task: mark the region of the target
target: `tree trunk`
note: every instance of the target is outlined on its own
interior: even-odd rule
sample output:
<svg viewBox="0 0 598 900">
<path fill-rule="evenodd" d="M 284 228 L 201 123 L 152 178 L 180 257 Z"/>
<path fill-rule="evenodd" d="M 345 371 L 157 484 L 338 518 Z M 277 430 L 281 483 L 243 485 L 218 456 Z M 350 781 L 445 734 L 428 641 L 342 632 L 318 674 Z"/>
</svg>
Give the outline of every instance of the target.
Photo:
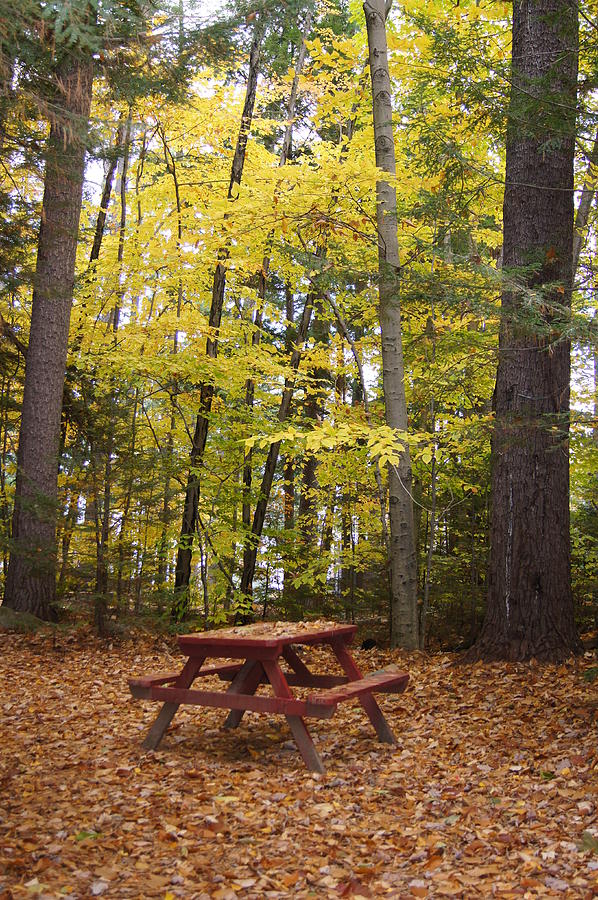
<svg viewBox="0 0 598 900">
<path fill-rule="evenodd" d="M 240 588 L 241 598 L 251 598 L 253 589 L 253 579 L 255 572 L 259 542 L 261 537 L 280 449 L 281 441 L 270 444 L 261 484 L 259 497 L 254 513 L 250 542 L 245 547 L 243 568 Z M 306 339 L 310 323 L 313 306 L 313 296 L 308 294 L 304 307 L 301 321 L 298 330 L 296 346 L 293 352 L 290 365 L 292 370 L 296 372 L 300 363 L 302 351 L 302 346 Z M 278 413 L 278 421 L 282 423 L 286 420 L 290 409 L 294 390 L 294 381 L 289 379 L 285 385 Z"/>
<path fill-rule="evenodd" d="M 594 346 L 593 353 L 594 394 L 593 403 L 594 422 L 593 429 L 593 438 L 594 442 L 598 447 L 598 346 Z M 595 311 L 593 317 L 595 326 L 598 326 L 598 311 Z"/>
<path fill-rule="evenodd" d="M 61 113 L 51 126 L 47 147 L 44 192 L 34 288 L 17 463 L 18 463 L 10 559 L 3 602 L 12 609 L 29 612 L 48 620 L 55 619 L 57 482 L 60 426 L 83 181 L 86 136 L 92 92 L 93 70 L 92 61 L 72 54 L 58 66 L 56 105 Z"/>
<path fill-rule="evenodd" d="M 14 76 L 15 61 L 0 52 L 0 153 L 3 149 L 6 136 L 6 124 L 9 112 L 14 101 L 13 91 L 12 87 Z"/>
<path fill-rule="evenodd" d="M 192 546 L 197 523 L 200 483 L 198 469 L 206 446 L 210 415 L 214 393 L 214 384 L 208 381 L 200 384 L 200 411 L 196 420 L 190 459 L 190 468 L 185 495 L 175 574 L 175 600 L 172 611 L 173 618 L 179 619 L 185 616 L 188 607 L 192 556 Z M 240 185 L 244 165 L 247 142 L 254 111 L 259 71 L 262 25 L 258 23 L 251 48 L 248 80 L 240 129 L 232 165 L 228 194 L 228 199 L 233 199 L 235 190 Z M 226 278 L 226 269 L 224 264 L 227 254 L 225 249 L 222 254 L 223 260 L 217 264 L 214 274 L 209 322 L 210 334 L 206 342 L 206 357 L 216 359 L 218 352 L 218 330 L 220 326 L 223 307 Z"/>
<path fill-rule="evenodd" d="M 137 424 L 137 416 L 139 397 L 139 388 L 135 389 L 133 408 L 131 418 L 131 441 L 129 451 L 129 456 L 131 469 L 128 477 L 119 529 L 118 542 L 118 554 L 116 588 L 116 599 L 117 609 L 121 610 L 123 587 L 123 574 L 125 565 L 126 549 L 126 533 L 135 483 L 135 472 L 134 465 L 136 450 Z"/>
<path fill-rule="evenodd" d="M 325 292 L 324 296 L 334 312 L 340 332 L 349 345 L 357 368 L 358 376 L 353 397 L 353 406 L 359 402 L 363 404 L 365 417 L 368 425 L 372 426 L 372 419 L 364 372 L 356 342 L 352 338 L 348 327 L 334 298 L 329 292 Z M 374 470 L 380 509 L 380 517 L 381 533 L 388 563 L 389 547 L 389 539 L 384 488 L 378 458 L 374 464 Z"/>
<path fill-rule="evenodd" d="M 290 553 L 291 542 L 289 537 L 295 526 L 295 463 L 293 457 L 290 455 L 285 458 L 283 468 L 283 508 L 285 539 L 284 543 L 283 596 L 284 604 L 287 609 L 295 602 L 295 589 L 293 581 L 296 560 L 295 555 Z M 286 310 L 285 349 L 287 353 L 291 354 L 296 335 L 294 320 L 294 296 L 288 282 L 285 286 L 285 300 Z"/>
<path fill-rule="evenodd" d="M 316 500 L 318 485 L 317 471 L 318 467 L 317 455 L 313 453 L 306 453 L 303 464 L 298 509 L 296 554 L 305 564 L 317 555 L 316 542 L 319 511 Z M 303 412 L 306 420 L 311 422 L 311 427 L 324 420 L 326 393 L 331 381 L 330 369 L 319 365 L 311 368 L 307 373 Z M 314 311 L 312 333 L 316 349 L 329 345 L 330 330 L 328 320 L 324 317 L 322 300 L 317 300 Z M 296 596 L 303 610 L 313 610 L 320 601 L 312 585 L 304 585 L 296 590 Z"/>
<path fill-rule="evenodd" d="M 434 448 L 433 453 L 431 471 L 431 506 L 429 514 L 429 536 L 424 577 L 423 598 L 420 614 L 419 635 L 420 645 L 420 649 L 425 649 L 427 633 L 427 621 L 429 610 L 429 602 L 433 560 L 435 547 L 436 523 L 437 481 L 437 473 L 436 452 Z"/>
<path fill-rule="evenodd" d="M 174 439 L 176 399 L 180 389 L 176 379 L 172 387 L 170 424 L 165 444 L 165 449 L 162 453 L 165 479 L 161 514 L 160 518 L 162 527 L 158 553 L 158 584 L 159 590 L 166 590 L 167 561 L 168 557 L 168 529 L 170 521 L 171 476 L 172 458 Z M 176 161 L 174 156 L 168 145 L 165 132 L 160 127 L 160 134 L 163 145 L 165 161 L 168 173 L 172 176 L 177 214 L 177 258 L 179 270 L 177 282 L 177 326 L 174 331 L 172 351 L 173 355 L 177 355 L 179 336 L 178 321 L 181 315 L 184 298 L 182 253 L 183 247 L 182 206 Z M 179 8 L 179 24 L 182 20 L 182 12 Z"/>
<path fill-rule="evenodd" d="M 595 193 L 593 172 L 598 161 L 598 134 L 597 134 L 591 151 L 588 157 L 587 173 L 584 182 L 577 212 L 575 218 L 575 229 L 573 239 L 573 261 L 572 265 L 573 279 L 576 277 L 580 256 L 584 243 L 585 235 L 584 233 L 587 227 L 590 212 Z"/>
<path fill-rule="evenodd" d="M 381 336 L 385 417 L 387 425 L 404 433 L 407 429 L 407 409 L 405 391 L 399 291 L 400 287 L 400 267 L 397 228 L 396 192 L 387 181 L 381 180 L 377 184 L 377 218 L 379 273 L 379 313 Z M 388 466 L 389 497 L 391 602 L 391 646 L 415 650 L 418 646 L 417 569 L 411 484 L 411 463 L 407 447 L 403 452 L 398 466 Z M 391 90 L 388 66 L 385 20 L 386 13 L 384 0 L 365 0 L 364 7 L 367 27 L 372 94 L 376 163 L 378 168 L 392 177 L 396 175 L 395 149 L 392 122 Z"/>
<path fill-rule="evenodd" d="M 108 568 L 110 528 L 110 521 L 112 509 L 112 499 L 113 459 L 117 450 L 115 438 L 116 420 L 118 400 L 116 387 L 112 378 L 113 386 L 108 398 L 108 420 L 105 451 L 104 474 L 104 487 L 100 536 L 96 569 L 96 583 L 94 613 L 94 619 L 98 635 L 103 636 L 106 632 L 106 617 L 108 606 L 108 587 L 109 583 Z M 119 286 L 111 316 L 111 326 L 114 337 L 114 351 L 118 350 L 116 336 L 119 326 L 124 293 L 124 285 L 122 276 L 127 218 L 126 198 L 132 119 L 132 107 L 129 108 L 121 142 L 122 150 L 122 166 L 120 176 L 120 205 L 119 236 L 117 256 Z"/>
<path fill-rule="evenodd" d="M 8 550 L 10 535 L 11 520 L 9 504 L 6 490 L 9 434 L 10 429 L 9 412 L 11 401 L 11 380 L 3 376 L 1 393 L 2 401 L 1 426 L 2 436 L 1 440 L 0 471 L 0 530 L 2 537 L 2 571 L 5 579 L 8 569 Z"/>
<path fill-rule="evenodd" d="M 110 151 L 109 164 L 106 172 L 100 205 L 97 218 L 92 247 L 90 254 L 90 263 L 97 261 L 99 257 L 104 234 L 108 210 L 111 198 L 114 179 L 117 169 L 119 156 L 122 150 L 124 134 L 124 114 L 121 114 L 117 128 L 114 148 Z"/>
<path fill-rule="evenodd" d="M 498 370 L 495 397 L 496 416 L 492 444 L 492 497 L 488 602 L 485 621 L 473 654 L 485 659 L 528 659 L 559 660 L 581 649 L 575 629 L 570 577 L 569 490 L 569 412 L 570 344 L 566 337 L 571 299 L 574 210 L 573 203 L 573 173 L 577 64 L 577 4 L 571 0 L 515 0 L 513 12 L 513 52 L 511 96 L 507 137 L 506 182 L 503 213 L 505 282 L 503 288 Z M 530 322 L 530 305 L 536 302 L 536 321 Z"/>
<path fill-rule="evenodd" d="M 291 146 L 293 126 L 300 78 L 307 51 L 306 40 L 311 28 L 312 15 L 310 10 L 307 15 L 295 67 L 293 80 L 286 110 L 286 124 L 278 164 L 279 168 L 284 167 L 288 160 Z M 252 347 L 259 347 L 263 320 L 263 311 L 266 295 L 270 265 L 270 250 L 273 236 L 271 232 L 267 241 L 267 248 L 258 277 L 258 301 L 255 308 L 251 341 Z M 252 450 L 248 449 L 245 453 L 243 472 L 243 488 L 242 521 L 247 534 L 250 530 L 251 522 L 252 455 Z M 254 405 L 255 385 L 253 379 L 249 378 L 246 383 L 246 407 L 251 411 Z"/>
</svg>

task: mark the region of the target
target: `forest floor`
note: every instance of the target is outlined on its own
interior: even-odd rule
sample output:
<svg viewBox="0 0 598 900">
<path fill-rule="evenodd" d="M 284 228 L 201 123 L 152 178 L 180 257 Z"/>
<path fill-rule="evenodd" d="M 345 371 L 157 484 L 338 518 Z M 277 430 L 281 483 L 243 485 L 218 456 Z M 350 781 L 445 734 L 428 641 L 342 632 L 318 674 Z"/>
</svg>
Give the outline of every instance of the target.
<svg viewBox="0 0 598 900">
<path fill-rule="evenodd" d="M 598 684 L 583 680 L 584 671 L 597 663 L 589 656 L 559 667 L 533 665 L 456 665 L 454 656 L 371 651 L 354 653 L 365 672 L 396 662 L 411 673 L 411 683 L 404 696 L 379 695 L 381 704 L 400 742 L 396 748 L 379 744 L 359 705 L 343 704 L 331 720 L 311 720 L 310 727 L 327 769 L 326 776 L 307 773 L 295 749 L 283 719 L 249 714 L 234 733 L 220 730 L 225 711 L 181 708 L 158 752 L 143 752 L 140 743 L 157 710 L 156 704 L 132 700 L 127 687 L 128 675 L 177 670 L 181 661 L 173 640 L 144 635 L 109 645 L 81 632 L 0 636 L 0 900 L 25 897 L 186 898 L 229 900 L 236 898 L 335 897 L 598 897 Z M 314 669 L 324 670 L 329 656 L 314 650 Z"/>
</svg>

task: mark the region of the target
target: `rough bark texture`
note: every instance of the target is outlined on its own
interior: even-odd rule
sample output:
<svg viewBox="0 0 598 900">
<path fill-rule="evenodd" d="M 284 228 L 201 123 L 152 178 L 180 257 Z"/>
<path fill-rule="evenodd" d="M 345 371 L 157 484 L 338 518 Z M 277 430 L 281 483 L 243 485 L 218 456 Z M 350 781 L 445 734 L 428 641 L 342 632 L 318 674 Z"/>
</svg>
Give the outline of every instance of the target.
<svg viewBox="0 0 598 900">
<path fill-rule="evenodd" d="M 60 424 L 82 192 L 86 136 L 92 89 L 92 62 L 69 55 L 56 72 L 57 93 L 56 104 L 62 112 L 51 128 L 47 146 L 44 192 L 36 269 L 17 461 L 18 465 L 10 558 L 3 604 L 13 609 L 32 613 L 43 619 L 54 618 L 53 602 L 55 598 L 57 483 Z"/>
<path fill-rule="evenodd" d="M 577 63 L 577 4 L 560 0 L 516 0 L 513 9 L 513 47 L 512 86 L 507 139 L 506 180 L 503 217 L 505 286 L 503 290 L 498 370 L 495 399 L 496 418 L 492 446 L 492 498 L 488 605 L 485 622 L 473 654 L 483 658 L 559 660 L 581 649 L 575 630 L 570 581 L 569 490 L 569 409 L 570 345 L 561 332 L 567 322 L 571 296 L 574 212 L 573 201 L 573 170 Z"/>
<path fill-rule="evenodd" d="M 190 460 L 190 468 L 185 495 L 175 574 L 175 604 L 172 615 L 177 619 L 184 614 L 188 605 L 188 595 L 191 571 L 193 539 L 197 525 L 200 484 L 198 469 L 205 449 L 209 427 L 209 420 L 214 394 L 214 383 L 202 382 L 200 389 L 200 409 L 197 415 Z M 228 196 L 231 200 L 241 182 L 248 136 L 254 112 L 259 70 L 262 29 L 258 24 L 251 47 L 248 79 L 240 129 L 232 165 Z M 216 359 L 218 352 L 218 334 L 223 310 L 226 279 L 226 268 L 223 263 L 228 253 L 224 249 L 222 261 L 217 264 L 214 274 L 209 321 L 210 332 L 206 342 L 206 357 Z"/>
<path fill-rule="evenodd" d="M 407 429 L 407 410 L 405 392 L 399 292 L 400 288 L 400 272 L 395 191 L 386 180 L 377 182 L 377 216 L 379 271 L 379 315 L 381 334 L 384 397 L 386 424 L 403 432 Z M 388 471 L 389 499 L 391 600 L 391 646 L 415 650 L 418 645 L 417 584 L 417 567 L 411 487 L 411 465 L 409 452 L 406 448 L 397 467 L 391 466 Z M 385 21 L 386 11 L 384 0 L 366 0 L 364 7 L 367 27 L 372 94 L 376 161 L 377 167 L 392 177 L 396 174 L 395 154 Z"/>
</svg>

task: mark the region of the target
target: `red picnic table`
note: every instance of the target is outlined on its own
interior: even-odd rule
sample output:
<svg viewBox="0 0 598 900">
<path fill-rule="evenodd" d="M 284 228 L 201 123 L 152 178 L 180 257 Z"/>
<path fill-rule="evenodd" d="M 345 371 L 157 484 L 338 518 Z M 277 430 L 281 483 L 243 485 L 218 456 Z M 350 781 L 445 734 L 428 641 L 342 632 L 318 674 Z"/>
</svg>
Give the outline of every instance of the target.
<svg viewBox="0 0 598 900">
<path fill-rule="evenodd" d="M 128 679 L 130 690 L 134 698 L 157 700 L 164 703 L 143 744 L 144 749 L 156 749 L 180 704 L 192 704 L 231 710 L 225 722 L 225 728 L 237 728 L 245 711 L 284 714 L 287 720 L 298 748 L 308 769 L 324 773 L 324 768 L 305 723 L 305 717 L 331 718 L 340 702 L 358 698 L 381 742 L 395 744 L 396 740 L 381 710 L 373 696 L 374 692 L 401 693 L 410 678 L 406 672 L 382 670 L 364 677 L 349 650 L 357 626 L 318 621 L 309 623 L 261 623 L 181 636 L 177 640 L 187 660 L 180 672 Z M 345 674 L 337 675 L 312 673 L 292 645 L 328 646 Z M 232 683 L 225 691 L 190 689 L 194 679 L 211 675 Z M 318 688 L 306 697 L 296 697 L 290 687 Z M 255 695 L 260 684 L 270 684 L 273 695 Z M 203 668 L 206 659 L 219 659 L 218 664 Z M 285 672 L 280 665 L 281 656 L 289 668 Z"/>
</svg>

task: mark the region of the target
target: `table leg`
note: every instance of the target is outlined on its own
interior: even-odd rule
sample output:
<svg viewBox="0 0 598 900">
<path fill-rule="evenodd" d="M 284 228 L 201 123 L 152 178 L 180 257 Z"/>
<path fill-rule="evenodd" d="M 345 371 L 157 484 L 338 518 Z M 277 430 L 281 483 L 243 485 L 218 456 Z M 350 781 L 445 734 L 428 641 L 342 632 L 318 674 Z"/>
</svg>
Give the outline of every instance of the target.
<svg viewBox="0 0 598 900">
<path fill-rule="evenodd" d="M 147 750 L 154 750 L 158 747 L 163 736 L 174 716 L 180 704 L 172 702 L 165 702 L 143 742 L 142 747 Z M 173 686 L 186 689 L 191 686 L 206 657 L 193 657 L 188 659 Z"/>
<path fill-rule="evenodd" d="M 248 660 L 244 664 L 233 680 L 226 694 L 247 694 L 254 695 L 260 683 L 264 678 L 264 672 L 260 661 Z M 237 728 L 244 714 L 245 710 L 231 710 L 226 719 L 223 727 L 229 729 Z"/>
<path fill-rule="evenodd" d="M 366 693 L 359 696 L 359 701 L 370 720 L 376 732 L 380 742 L 392 744 L 398 743 L 377 702 L 371 693 Z M 363 676 L 359 668 L 342 640 L 333 640 L 331 644 L 333 651 L 343 670 L 351 681 L 360 680 Z"/>
<path fill-rule="evenodd" d="M 286 718 L 300 753 L 308 769 L 315 772 L 324 773 L 325 769 L 304 721 L 300 716 L 287 715 Z M 292 699 L 293 696 L 280 665 L 274 660 L 263 660 L 262 664 L 276 696 Z"/>
<path fill-rule="evenodd" d="M 291 645 L 285 645 L 282 650 L 283 657 L 296 674 L 309 678 L 312 674 L 311 672 Z"/>
</svg>

